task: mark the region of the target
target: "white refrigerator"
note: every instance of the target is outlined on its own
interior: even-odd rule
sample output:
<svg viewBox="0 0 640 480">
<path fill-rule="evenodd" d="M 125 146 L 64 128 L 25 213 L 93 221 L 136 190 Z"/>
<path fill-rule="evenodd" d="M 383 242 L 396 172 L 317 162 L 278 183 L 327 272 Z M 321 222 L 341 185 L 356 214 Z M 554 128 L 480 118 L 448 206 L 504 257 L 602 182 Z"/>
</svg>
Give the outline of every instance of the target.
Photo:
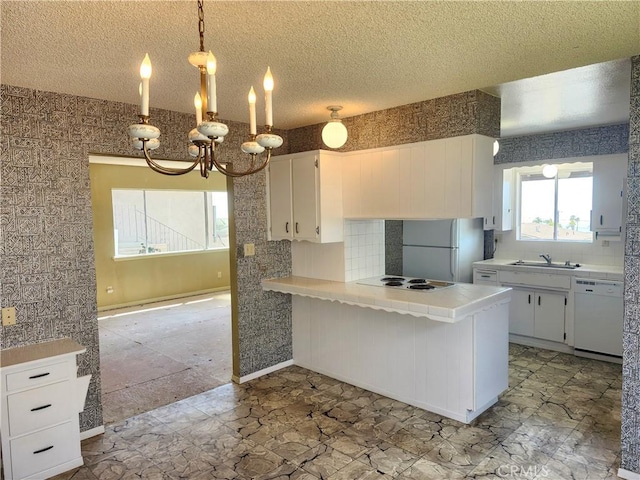
<svg viewBox="0 0 640 480">
<path fill-rule="evenodd" d="M 473 262 L 484 260 L 484 240 L 483 221 L 480 217 L 475 219 L 455 219 L 418 221 L 412 220 L 403 222 L 403 275 L 407 276 L 447 281 L 473 283 Z"/>
</svg>

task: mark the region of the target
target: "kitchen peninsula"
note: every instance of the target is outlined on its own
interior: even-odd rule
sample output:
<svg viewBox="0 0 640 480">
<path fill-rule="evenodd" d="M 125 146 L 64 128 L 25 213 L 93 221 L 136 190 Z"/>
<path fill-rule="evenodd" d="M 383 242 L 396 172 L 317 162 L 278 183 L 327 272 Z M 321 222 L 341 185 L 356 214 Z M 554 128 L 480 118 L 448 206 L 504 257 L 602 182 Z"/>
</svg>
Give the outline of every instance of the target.
<svg viewBox="0 0 640 480">
<path fill-rule="evenodd" d="M 458 283 L 446 288 L 428 291 L 414 291 L 324 280 L 295 276 L 285 278 L 262 280 L 263 290 L 292 294 L 293 355 L 295 364 L 351 384 L 468 424 L 497 401 L 498 395 L 508 387 L 508 320 L 510 289 Z"/>
</svg>

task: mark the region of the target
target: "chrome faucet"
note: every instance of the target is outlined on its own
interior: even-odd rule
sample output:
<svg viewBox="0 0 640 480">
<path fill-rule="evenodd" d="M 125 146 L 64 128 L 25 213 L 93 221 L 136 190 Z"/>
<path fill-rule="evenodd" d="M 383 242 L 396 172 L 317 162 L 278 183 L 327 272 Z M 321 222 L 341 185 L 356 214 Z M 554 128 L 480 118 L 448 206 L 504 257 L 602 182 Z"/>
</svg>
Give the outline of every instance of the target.
<svg viewBox="0 0 640 480">
<path fill-rule="evenodd" d="M 552 261 L 551 255 L 549 254 L 540 254 L 542 255 L 538 255 L 546 261 L 548 265 L 551 265 Z"/>
</svg>

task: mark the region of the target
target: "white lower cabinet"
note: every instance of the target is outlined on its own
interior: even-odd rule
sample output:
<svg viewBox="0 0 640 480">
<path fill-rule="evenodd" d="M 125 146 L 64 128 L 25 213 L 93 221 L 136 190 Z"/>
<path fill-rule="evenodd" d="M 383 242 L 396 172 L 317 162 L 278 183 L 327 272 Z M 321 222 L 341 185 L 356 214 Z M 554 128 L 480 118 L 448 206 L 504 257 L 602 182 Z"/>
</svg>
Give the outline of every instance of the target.
<svg viewBox="0 0 640 480">
<path fill-rule="evenodd" d="M 513 288 L 510 306 L 509 333 L 558 342 L 565 342 L 565 314 L 567 299 L 566 294 L 560 293 L 536 290 L 529 290 Z"/>
<path fill-rule="evenodd" d="M 77 378 L 76 355 L 85 351 L 84 347 L 68 339 L 54 341 L 0 351 L 1 411 L 0 425 L 4 474 L 5 480 L 32 479 L 45 479 L 82 465 L 83 461 L 80 448 L 79 412 L 84 410 L 85 384 Z"/>
</svg>

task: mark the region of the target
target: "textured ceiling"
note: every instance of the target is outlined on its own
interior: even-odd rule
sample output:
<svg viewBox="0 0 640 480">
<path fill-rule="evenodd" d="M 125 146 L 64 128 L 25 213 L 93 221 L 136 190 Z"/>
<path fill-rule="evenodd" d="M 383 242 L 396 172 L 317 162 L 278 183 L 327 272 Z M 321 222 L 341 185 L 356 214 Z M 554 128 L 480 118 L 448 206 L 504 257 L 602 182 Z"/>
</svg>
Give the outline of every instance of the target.
<svg viewBox="0 0 640 480">
<path fill-rule="evenodd" d="M 258 92 L 258 112 L 262 112 L 262 75 L 270 64 L 276 81 L 274 96 L 274 123 L 281 128 L 290 128 L 322 122 L 328 119 L 327 105 L 344 105 L 342 116 L 351 116 L 455 93 L 640 54 L 640 2 L 567 2 L 341 1 L 332 2 L 224 1 L 205 0 L 205 47 L 212 50 L 218 59 L 218 109 L 221 118 L 248 122 L 247 92 L 252 84 Z M 138 103 L 139 63 L 147 51 L 152 59 L 151 106 L 191 113 L 193 97 L 198 88 L 198 72 L 186 62 L 187 54 L 198 49 L 197 11 L 195 0 L 157 1 L 1 1 L 0 5 L 2 20 L 0 81 L 7 84 L 130 103 Z"/>
</svg>

